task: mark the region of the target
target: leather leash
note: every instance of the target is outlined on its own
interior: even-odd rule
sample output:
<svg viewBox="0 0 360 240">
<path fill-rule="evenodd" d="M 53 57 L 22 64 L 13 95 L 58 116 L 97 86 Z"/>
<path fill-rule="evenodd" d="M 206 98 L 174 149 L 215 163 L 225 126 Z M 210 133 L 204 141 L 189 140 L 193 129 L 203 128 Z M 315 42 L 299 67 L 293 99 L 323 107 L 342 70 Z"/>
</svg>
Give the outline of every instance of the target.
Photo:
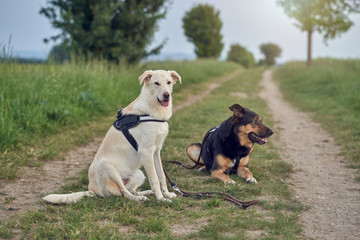
<svg viewBox="0 0 360 240">
<path fill-rule="evenodd" d="M 163 168 L 165 176 L 174 190 L 180 193 L 181 196 L 186 197 L 202 197 L 213 198 L 217 195 L 223 196 L 224 200 L 234 204 L 242 209 L 246 209 L 251 206 L 256 204 L 260 201 L 259 200 L 245 201 L 241 201 L 229 194 L 224 192 L 215 192 L 217 191 L 209 192 L 190 192 L 184 191 L 179 188 L 175 182 L 170 179 L 165 169 L 166 168 Z"/>
</svg>

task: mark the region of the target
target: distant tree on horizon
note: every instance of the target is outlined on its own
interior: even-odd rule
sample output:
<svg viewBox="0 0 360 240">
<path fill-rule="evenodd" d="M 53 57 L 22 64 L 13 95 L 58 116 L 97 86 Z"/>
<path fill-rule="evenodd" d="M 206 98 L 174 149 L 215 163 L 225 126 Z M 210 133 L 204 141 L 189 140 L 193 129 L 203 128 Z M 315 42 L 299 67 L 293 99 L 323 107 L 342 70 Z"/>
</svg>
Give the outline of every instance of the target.
<svg viewBox="0 0 360 240">
<path fill-rule="evenodd" d="M 71 60 L 71 54 L 72 52 L 71 47 L 68 46 L 64 43 L 60 43 L 60 44 L 53 46 L 50 51 L 48 55 L 48 60 L 51 61 L 59 63 L 68 62 Z"/>
<path fill-rule="evenodd" d="M 268 43 L 266 44 L 262 44 L 260 47 L 261 52 L 264 54 L 265 58 L 264 60 L 260 60 L 260 64 L 264 63 L 269 66 L 275 65 L 275 58 L 279 57 L 282 51 L 280 47 L 277 45 L 272 43 Z"/>
<path fill-rule="evenodd" d="M 46 7 L 41 8 L 40 13 L 49 19 L 54 27 L 61 30 L 60 34 L 43 40 L 45 41 L 61 39 L 62 44 L 73 49 L 75 53 L 96 58 L 119 62 L 124 60 L 129 63 L 135 63 L 139 61 L 143 58 L 153 54 L 158 54 L 163 46 L 164 42 L 151 50 L 147 51 L 146 48 L 151 42 L 156 29 L 158 20 L 164 18 L 166 13 L 165 3 L 169 0 L 125 0 L 121 1 L 103 0 L 94 0 L 90 1 L 78 0 L 48 0 Z"/>
<path fill-rule="evenodd" d="M 214 9 L 214 7 L 206 4 L 199 4 L 186 13 L 183 19 L 183 28 L 188 41 L 194 43 L 195 47 L 195 53 L 198 58 L 206 58 L 211 57 L 218 58 L 220 55 L 223 48 L 222 37 L 220 32 L 222 25 L 221 20 L 219 16 L 220 12 Z"/>
<path fill-rule="evenodd" d="M 312 36 L 313 32 L 317 32 L 323 36 L 324 43 L 326 44 L 329 39 L 332 39 L 347 31 L 354 24 L 348 17 L 350 13 L 360 13 L 360 0 L 278 0 L 278 3 L 284 8 L 285 12 L 290 18 L 294 18 L 296 21 L 295 25 L 302 31 L 307 32 L 307 65 L 312 66 Z"/>
<path fill-rule="evenodd" d="M 231 46 L 227 56 L 227 61 L 232 61 L 238 63 L 246 68 L 249 68 L 255 66 L 255 60 L 253 54 L 250 52 L 244 47 L 238 44 L 233 44 Z"/>
</svg>

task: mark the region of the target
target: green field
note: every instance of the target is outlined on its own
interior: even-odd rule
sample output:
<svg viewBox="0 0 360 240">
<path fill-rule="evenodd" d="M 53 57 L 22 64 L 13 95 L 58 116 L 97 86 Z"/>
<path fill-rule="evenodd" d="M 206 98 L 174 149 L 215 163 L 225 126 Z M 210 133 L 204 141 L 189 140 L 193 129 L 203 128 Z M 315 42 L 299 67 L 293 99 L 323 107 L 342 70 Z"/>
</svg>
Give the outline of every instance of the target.
<svg viewBox="0 0 360 240">
<path fill-rule="evenodd" d="M 220 199 L 175 198 L 172 203 L 157 202 L 153 196 L 146 202 L 136 202 L 117 197 L 101 198 L 88 198 L 76 204 L 55 206 L 43 203 L 43 209 L 36 211 L 31 210 L 21 215 L 17 219 L 1 223 L 0 236 L 4 238 L 17 237 L 31 239 L 298 239 L 301 233 L 301 227 L 298 221 L 298 215 L 305 208 L 294 199 L 287 185 L 283 183 L 291 171 L 291 167 L 280 160 L 277 150 L 271 143 L 271 137 L 268 144 L 264 146 L 256 146 L 249 165 L 259 184 L 248 184 L 242 179 L 236 176 L 231 177 L 238 183 L 234 185 L 225 185 L 221 182 L 212 178 L 208 174 L 184 169 L 176 165 L 169 164 L 165 160 L 175 160 L 190 164 L 185 153 L 186 146 L 191 143 L 200 141 L 207 130 L 212 127 L 219 124 L 232 114 L 227 108 L 234 103 L 238 103 L 255 111 L 261 115 L 265 124 L 272 128 L 273 123 L 265 102 L 257 96 L 258 83 L 262 75 L 262 69 L 244 71 L 216 90 L 211 95 L 200 101 L 175 113 L 169 122 L 170 132 L 163 149 L 162 154 L 164 165 L 168 172 L 181 188 L 190 191 L 224 191 L 233 195 L 239 199 L 246 200 L 261 199 L 258 205 L 244 211 Z M 87 188 L 87 169 L 84 169 L 80 177 L 69 179 L 59 192 L 66 192 L 83 190 Z M 188 94 L 185 88 L 176 94 L 175 98 Z M 244 99 L 237 97 L 240 92 L 248 92 L 248 97 Z M 149 183 L 145 182 L 141 189 L 150 189 Z"/>
<path fill-rule="evenodd" d="M 75 145 L 83 144 L 93 137 L 94 131 L 98 132 L 103 129 L 97 125 L 95 131 L 91 126 L 95 121 L 99 125 L 108 115 L 115 116 L 118 109 L 124 107 L 137 96 L 140 91 L 138 78 L 146 69 L 175 69 L 184 78 L 181 87 L 175 86 L 175 93 L 189 90 L 190 86 L 194 86 L 209 79 L 231 72 L 241 67 L 233 63 L 210 60 L 197 61 L 148 63 L 133 67 L 113 65 L 102 62 L 83 63 L 59 65 L 47 64 L 40 65 L 28 64 L 17 64 L 0 62 L 0 178 L 15 178 L 19 167 L 25 165 L 38 165 L 43 161 L 56 156 L 62 152 L 68 150 Z M 75 130 L 81 127 L 81 131 Z"/>
<path fill-rule="evenodd" d="M 189 95 L 200 93 L 211 83 L 223 76 L 240 69 L 239 74 L 202 100 L 175 113 L 169 122 L 170 131 L 163 148 L 162 156 L 166 170 L 182 189 L 190 191 L 223 191 L 243 200 L 260 199 L 259 204 L 244 211 L 220 199 L 175 198 L 172 203 L 157 202 L 153 196 L 147 202 L 134 202 L 120 197 L 98 198 L 88 198 L 76 204 L 55 206 L 42 203 L 43 209 L 28 211 L 8 221 L 0 221 L 0 238 L 55 239 L 302 239 L 299 216 L 306 207 L 296 201 L 286 182 L 292 167 L 280 160 L 279 150 L 271 143 L 277 136 L 269 109 L 264 101 L 258 97 L 259 83 L 264 69 L 243 70 L 234 64 L 215 61 L 188 61 L 182 62 L 150 63 L 135 67 L 123 67 L 101 63 L 79 63 L 75 65 L 36 65 L 0 64 L 0 97 L 1 103 L 0 127 L 1 139 L 0 166 L 0 178 L 16 178 L 18 167 L 38 165 L 79 145 L 88 143 L 94 136 L 104 136 L 118 108 L 125 106 L 137 96 L 140 90 L 137 78 L 145 69 L 174 69 L 182 76 L 183 84 L 175 86 L 174 105 L 184 102 Z M 286 99 L 304 111 L 310 112 L 314 119 L 332 134 L 339 145 L 343 147 L 345 156 L 352 161 L 349 166 L 359 169 L 360 139 L 359 115 L 360 111 L 360 60 L 317 59 L 310 70 L 303 62 L 291 62 L 275 69 L 274 78 L 279 82 Z M 190 164 L 184 149 L 191 143 L 200 141 L 207 130 L 221 122 L 231 115 L 228 106 L 238 103 L 260 114 L 264 123 L 275 131 L 265 146 L 256 145 L 249 166 L 259 184 L 248 184 L 237 176 L 232 176 L 237 185 L 226 185 L 204 173 L 188 170 L 166 162 L 170 159 Z M 68 178 L 58 193 L 87 190 L 87 169 L 83 169 L 80 177 Z M 141 190 L 151 188 L 146 181 Z M 247 93 L 247 98 L 240 98 L 241 93 Z M 6 208 L 7 200 L 0 205 Z"/>
<path fill-rule="evenodd" d="M 319 59 L 313 61 L 313 66 L 309 70 L 303 62 L 291 62 L 277 68 L 274 77 L 280 84 L 281 89 L 286 99 L 303 111 L 310 112 L 315 120 L 320 123 L 326 130 L 330 132 L 337 142 L 342 147 L 344 156 L 351 161 L 347 165 L 357 169 L 358 173 L 360 168 L 360 70 L 360 60 Z M 360 177 L 356 178 L 360 181 Z"/>
</svg>

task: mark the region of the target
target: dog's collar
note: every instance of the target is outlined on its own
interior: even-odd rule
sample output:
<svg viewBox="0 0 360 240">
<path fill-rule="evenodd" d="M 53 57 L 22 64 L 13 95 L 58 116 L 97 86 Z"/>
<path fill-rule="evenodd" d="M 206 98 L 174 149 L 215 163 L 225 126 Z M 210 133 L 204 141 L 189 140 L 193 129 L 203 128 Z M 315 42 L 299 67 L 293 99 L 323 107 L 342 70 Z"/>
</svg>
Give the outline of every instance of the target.
<svg viewBox="0 0 360 240">
<path fill-rule="evenodd" d="M 117 119 L 114 121 L 113 126 L 118 130 L 122 132 L 128 141 L 133 147 L 137 152 L 138 150 L 138 145 L 136 141 L 133 136 L 129 133 L 129 129 L 136 127 L 138 125 L 143 122 L 167 122 L 164 120 L 155 119 L 147 115 L 133 115 L 135 114 L 123 115 L 122 113 L 122 109 L 120 109 L 117 115 Z"/>
</svg>

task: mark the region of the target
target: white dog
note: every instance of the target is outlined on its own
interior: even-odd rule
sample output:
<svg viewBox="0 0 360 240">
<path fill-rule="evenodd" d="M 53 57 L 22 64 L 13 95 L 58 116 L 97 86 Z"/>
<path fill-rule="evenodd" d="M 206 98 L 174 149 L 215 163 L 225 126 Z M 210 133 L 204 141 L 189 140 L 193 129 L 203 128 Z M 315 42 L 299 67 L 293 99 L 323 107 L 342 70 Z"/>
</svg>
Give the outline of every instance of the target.
<svg viewBox="0 0 360 240">
<path fill-rule="evenodd" d="M 165 139 L 168 133 L 168 125 L 165 121 L 171 118 L 172 112 L 172 99 L 171 95 L 174 85 L 178 80 L 181 84 L 181 77 L 174 71 L 157 70 L 153 71 L 146 71 L 139 77 L 140 85 L 144 83 L 140 94 L 137 98 L 125 108 L 121 110 L 122 116 L 142 116 L 144 122 L 139 123 L 134 127 L 128 129 L 128 134 L 136 141 L 132 144 L 124 131 L 117 130 L 116 121 L 106 135 L 89 169 L 88 175 L 89 179 L 88 191 L 66 194 L 52 194 L 43 198 L 46 202 L 55 203 L 68 203 L 77 202 L 85 196 L 103 196 L 115 195 L 138 201 L 147 199 L 146 195 L 154 194 L 157 200 L 170 201 L 170 199 L 176 197 L 176 194 L 168 190 L 160 156 L 160 152 Z M 145 177 L 143 173 L 140 169 L 143 165 L 151 186 L 151 190 L 145 191 L 137 191 L 137 188 L 144 182 Z"/>
</svg>

